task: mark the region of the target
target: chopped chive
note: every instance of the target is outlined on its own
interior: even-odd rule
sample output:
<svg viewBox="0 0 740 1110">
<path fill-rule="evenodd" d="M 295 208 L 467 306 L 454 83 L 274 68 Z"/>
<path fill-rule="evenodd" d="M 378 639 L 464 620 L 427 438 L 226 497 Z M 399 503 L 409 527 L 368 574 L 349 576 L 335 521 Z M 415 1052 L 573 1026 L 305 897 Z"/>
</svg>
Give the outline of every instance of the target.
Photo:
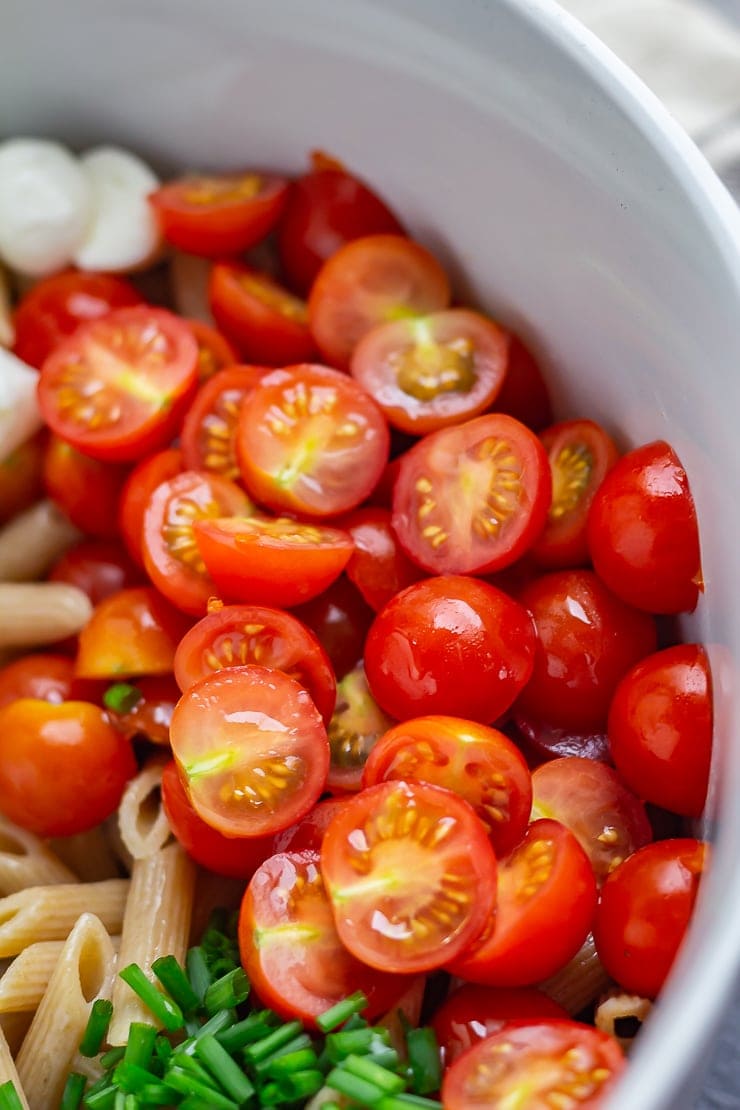
<svg viewBox="0 0 740 1110">
<path fill-rule="evenodd" d="M 125 1054 L 125 1046 L 117 1046 L 104 1053 L 100 1058 L 99 1062 L 104 1071 L 114 1068 L 123 1058 Z"/>
<path fill-rule="evenodd" d="M 277 1106 L 283 1104 L 284 1100 L 281 1088 L 276 1081 L 271 1081 L 259 1089 L 258 1094 L 259 1102 L 261 1107 Z"/>
<path fill-rule="evenodd" d="M 333 1006 L 318 1017 L 316 1023 L 320 1031 L 326 1033 L 341 1025 L 354 1015 L 357 1014 L 367 1006 L 368 1002 L 366 995 L 362 991 L 358 991 Z"/>
<path fill-rule="evenodd" d="M 160 1110 L 161 1107 L 169 1105 L 172 1101 L 172 1092 L 160 1081 L 156 1081 L 141 1088 L 136 1095 L 139 1105 L 144 1106 L 149 1106 L 156 1110 Z"/>
<path fill-rule="evenodd" d="M 411 1073 L 411 1086 L 414 1093 L 421 1095 L 433 1093 L 440 1089 L 442 1076 L 439 1047 L 434 1030 L 430 1027 L 409 1029 L 406 1035 L 406 1041 L 408 1053 L 408 1061 Z"/>
<path fill-rule="evenodd" d="M 188 1072 L 177 1067 L 173 1067 L 167 1074 L 164 1081 L 166 1087 L 183 1094 L 196 1096 L 206 1101 L 213 1110 L 239 1110 L 239 1104 L 223 1095 L 214 1088 L 197 1080 Z"/>
<path fill-rule="evenodd" d="M 385 1094 L 396 1094 L 402 1092 L 405 1088 L 405 1082 L 402 1077 L 389 1071 L 378 1064 L 367 1056 L 349 1055 L 342 1066 L 350 1073 L 373 1084 Z"/>
<path fill-rule="evenodd" d="M 192 988 L 201 1003 L 207 989 L 211 985 L 212 979 L 203 951 L 202 947 L 194 947 L 189 949 L 186 958 L 187 975 Z"/>
<path fill-rule="evenodd" d="M 170 1063 L 170 1068 L 177 1067 L 181 1072 L 186 1072 L 195 1078 L 199 1082 L 209 1087 L 213 1085 L 213 1078 L 206 1068 L 191 1055 L 177 1051 L 173 1055 L 172 1059 Z"/>
<path fill-rule="evenodd" d="M 118 714 L 126 714 L 132 711 L 142 698 L 142 692 L 136 687 L 126 683 L 115 683 L 106 690 L 103 695 L 103 704 L 109 709 Z"/>
<path fill-rule="evenodd" d="M 347 1031 L 350 1031 L 369 1027 L 369 1022 L 358 1013 L 351 1016 L 344 1024 L 342 1028 Z"/>
<path fill-rule="evenodd" d="M 255 1070 L 259 1076 L 266 1073 L 271 1063 L 287 1054 L 292 1054 L 306 1048 L 311 1047 L 312 1043 L 310 1036 L 305 1033 L 300 1033 L 284 1044 L 280 1046 L 272 1053 L 253 1064 Z"/>
<path fill-rule="evenodd" d="M 115 1069 L 113 1075 L 113 1081 L 123 1092 L 136 1094 L 150 1084 L 157 1081 L 158 1077 L 144 1067 L 124 1060 Z"/>
<path fill-rule="evenodd" d="M 218 1011 L 204 1023 L 199 1025 L 191 1036 L 192 1046 L 189 1051 L 194 1051 L 195 1044 L 202 1036 L 215 1035 L 224 1032 L 229 1029 L 234 1028 L 236 1021 L 236 1011 L 232 1009 L 226 1009 Z"/>
<path fill-rule="evenodd" d="M 208 1013 L 212 1015 L 218 1011 L 236 1006 L 245 1001 L 249 994 L 250 986 L 249 981 L 242 967 L 236 967 L 209 985 L 205 992 L 203 1003 Z"/>
<path fill-rule="evenodd" d="M 159 958 L 152 963 L 152 971 L 170 996 L 177 1004 L 185 1015 L 190 1015 L 199 1005 L 201 1000 L 195 992 L 187 976 L 174 955 L 167 955 Z"/>
<path fill-rule="evenodd" d="M 85 1076 L 79 1073 L 71 1072 L 68 1077 L 65 1084 L 59 1106 L 59 1110 L 78 1110 L 81 1104 L 87 1081 Z"/>
<path fill-rule="evenodd" d="M 302 1026 L 299 1021 L 295 1020 L 278 1027 L 260 1040 L 247 1046 L 244 1050 L 244 1056 L 248 1063 L 256 1064 L 270 1056 L 302 1032 Z"/>
<path fill-rule="evenodd" d="M 295 1071 L 292 1075 L 283 1076 L 276 1081 L 283 1098 L 287 1103 L 309 1098 L 318 1092 L 324 1085 L 324 1076 L 322 1072 L 315 1069 Z"/>
<path fill-rule="evenodd" d="M 114 1103 L 114 1110 L 138 1110 L 140 1104 L 136 1095 L 128 1094 L 118 1091 Z"/>
<path fill-rule="evenodd" d="M 198 1039 L 195 1051 L 198 1058 L 219 1083 L 226 1093 L 240 1103 L 249 1099 L 254 1093 L 253 1085 L 238 1065 L 227 1052 L 211 1034 Z"/>
<path fill-rule="evenodd" d="M 399 1064 L 399 1054 L 395 1049 L 388 1045 L 383 1044 L 380 1040 L 371 1044 L 370 1053 L 372 1060 L 384 1068 L 390 1070 L 395 1070 Z"/>
<path fill-rule="evenodd" d="M 318 1058 L 313 1048 L 306 1047 L 295 1051 L 284 1053 L 271 1057 L 266 1061 L 265 1074 L 272 1078 L 278 1079 L 299 1071 L 318 1068 Z"/>
<path fill-rule="evenodd" d="M 443 1110 L 443 1104 L 435 1100 L 408 1093 L 404 1093 L 399 1095 L 383 1097 L 374 1110 L 415 1110 Z M 321 1110 L 327 1110 L 323 1106 Z"/>
<path fill-rule="evenodd" d="M 385 1093 L 383 1089 L 349 1071 L 343 1065 L 333 1069 L 324 1080 L 325 1085 L 347 1096 L 363 1105 L 375 1107 Z"/>
<path fill-rule="evenodd" d="M 144 1069 L 148 1069 L 153 1055 L 154 1045 L 158 1035 L 158 1030 L 154 1025 L 138 1022 L 132 1022 L 129 1028 L 129 1034 L 123 1059 L 128 1064 L 132 1064 Z"/>
<path fill-rule="evenodd" d="M 361 1029 L 351 1030 L 341 1030 L 337 1032 L 327 1034 L 325 1041 L 327 1056 L 332 1063 L 339 1063 L 352 1053 L 362 1053 L 370 1051 L 373 1038 L 377 1035 L 371 1027 Z"/>
<path fill-rule="evenodd" d="M 323 1102 L 321 1105 L 321 1110 L 342 1110 L 339 1104 L 333 1101 L 328 1102 Z"/>
<path fill-rule="evenodd" d="M 79 1046 L 79 1053 L 86 1057 L 94 1057 L 99 1053 L 107 1032 L 113 1010 L 112 1003 L 105 999 L 97 999 L 93 1004 L 83 1036 Z"/>
<path fill-rule="evenodd" d="M 175 1002 L 156 988 L 137 964 L 132 963 L 119 972 L 119 976 L 138 996 L 166 1029 L 172 1032 L 182 1029 L 184 1022 L 182 1012 Z"/>
<path fill-rule="evenodd" d="M 173 1052 L 173 1047 L 165 1035 L 159 1034 L 155 1041 L 153 1054 L 161 1065 L 165 1065 Z"/>
<path fill-rule="evenodd" d="M 217 1039 L 227 1051 L 232 1054 L 248 1044 L 258 1041 L 273 1031 L 279 1020 L 271 1011 L 264 1010 L 251 1012 L 245 1019 L 216 1034 Z"/>
<path fill-rule="evenodd" d="M 90 1091 L 83 1097 L 83 1105 L 90 1110 L 113 1110 L 118 1089 L 111 1084 Z"/>
<path fill-rule="evenodd" d="M 14 1084 L 12 1080 L 8 1080 L 0 1085 L 0 1110 L 23 1110 L 23 1105 Z"/>
</svg>

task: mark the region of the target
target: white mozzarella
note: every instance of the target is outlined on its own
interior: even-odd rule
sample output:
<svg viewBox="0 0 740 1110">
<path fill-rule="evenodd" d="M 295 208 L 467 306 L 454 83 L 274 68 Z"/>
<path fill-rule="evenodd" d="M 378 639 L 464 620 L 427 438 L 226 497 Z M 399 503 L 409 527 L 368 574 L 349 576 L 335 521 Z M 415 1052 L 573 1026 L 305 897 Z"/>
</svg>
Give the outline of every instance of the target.
<svg viewBox="0 0 740 1110">
<path fill-rule="evenodd" d="M 93 149 L 83 154 L 80 161 L 89 182 L 93 198 L 93 214 L 86 236 L 75 253 L 74 262 L 80 269 L 114 272 L 126 272 L 145 267 L 153 261 L 161 247 L 161 237 L 157 223 L 147 197 L 159 184 L 157 177 L 140 158 L 121 148 L 107 146 Z"/>
<path fill-rule="evenodd" d="M 0 460 L 5 458 L 36 431 L 42 423 L 37 397 L 38 372 L 7 350 L 0 348 Z"/>
</svg>

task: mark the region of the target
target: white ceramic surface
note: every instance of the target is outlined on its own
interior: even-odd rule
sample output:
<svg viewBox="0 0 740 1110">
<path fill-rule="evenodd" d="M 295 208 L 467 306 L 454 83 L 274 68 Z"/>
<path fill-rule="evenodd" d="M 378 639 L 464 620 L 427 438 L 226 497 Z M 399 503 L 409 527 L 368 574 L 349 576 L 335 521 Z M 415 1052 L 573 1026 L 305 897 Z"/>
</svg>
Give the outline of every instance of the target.
<svg viewBox="0 0 740 1110">
<path fill-rule="evenodd" d="M 325 147 L 379 185 L 414 231 L 443 256 L 480 304 L 525 331 L 557 377 L 563 410 L 598 417 L 630 442 L 668 437 L 689 471 L 699 511 L 707 594 L 686 632 L 713 645 L 720 761 L 715 800 L 719 821 L 714 865 L 682 960 L 612 1105 L 620 1110 L 677 1110 L 693 1106 L 692 1089 L 714 1024 L 720 1016 L 740 954 L 740 753 L 737 660 L 740 650 L 740 594 L 737 569 L 740 546 L 740 218 L 701 157 L 646 90 L 590 36 L 548 0 L 130 0 L 0 0 L 0 136 L 25 133 L 61 137 L 78 144 L 105 141 L 126 143 L 166 165 L 231 166 L 246 163 L 301 168 L 308 147 Z"/>
</svg>

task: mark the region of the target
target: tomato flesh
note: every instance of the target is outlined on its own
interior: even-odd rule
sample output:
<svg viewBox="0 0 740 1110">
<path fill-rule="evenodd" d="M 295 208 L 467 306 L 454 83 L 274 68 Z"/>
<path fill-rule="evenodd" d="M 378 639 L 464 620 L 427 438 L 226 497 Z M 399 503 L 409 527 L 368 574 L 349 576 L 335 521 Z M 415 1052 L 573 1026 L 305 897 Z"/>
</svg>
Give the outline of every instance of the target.
<svg viewBox="0 0 740 1110">
<path fill-rule="evenodd" d="M 201 387 L 184 419 L 181 434 L 183 464 L 186 470 L 207 470 L 233 481 L 240 481 L 241 473 L 236 451 L 236 436 L 241 404 L 266 372 L 262 367 L 237 365 L 215 373 Z"/>
<path fill-rule="evenodd" d="M 77 528 L 90 536 L 109 538 L 118 535 L 118 505 L 128 470 L 121 465 L 106 463 L 83 454 L 53 434 L 48 441 L 44 461 L 44 483 L 48 494 Z"/>
<path fill-rule="evenodd" d="M 359 791 L 363 785 L 363 775 L 369 755 L 378 741 L 394 724 L 393 720 L 384 713 L 371 695 L 362 663 L 358 663 L 355 668 L 347 673 L 338 684 L 336 706 L 328 727 L 328 735 L 331 753 L 331 759 L 327 785 L 328 789 L 342 793 Z"/>
<path fill-rule="evenodd" d="M 244 359 L 271 366 L 282 366 L 306 361 L 315 354 L 315 345 L 308 326 L 308 311 L 306 303 L 285 289 L 269 276 L 241 264 L 220 262 L 213 267 L 209 281 L 209 301 L 214 318 Z"/>
<path fill-rule="evenodd" d="M 149 587 L 131 587 L 110 595 L 97 605 L 89 621 L 80 633 L 76 667 L 77 677 L 92 678 L 121 678 L 133 675 L 167 674 L 172 671 L 176 647 L 189 625 L 188 619 L 155 590 Z"/>
<path fill-rule="evenodd" d="M 135 563 L 143 569 L 144 565 L 143 543 L 144 514 L 152 493 L 159 485 L 180 473 L 184 469 L 182 455 L 180 448 L 168 448 L 144 459 L 134 467 L 125 483 L 121 493 L 118 509 L 119 528 L 127 549 Z"/>
</svg>

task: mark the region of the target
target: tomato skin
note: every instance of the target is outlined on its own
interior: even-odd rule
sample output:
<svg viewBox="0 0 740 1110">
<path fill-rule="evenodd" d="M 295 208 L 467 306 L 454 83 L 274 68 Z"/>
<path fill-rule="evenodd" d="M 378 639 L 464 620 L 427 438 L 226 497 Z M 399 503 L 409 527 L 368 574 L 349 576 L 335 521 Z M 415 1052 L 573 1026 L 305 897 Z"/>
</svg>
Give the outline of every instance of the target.
<svg viewBox="0 0 740 1110">
<path fill-rule="evenodd" d="M 552 404 L 548 388 L 539 365 L 530 350 L 517 335 L 512 334 L 510 346 L 507 372 L 500 390 L 492 406 L 494 411 L 509 415 L 518 420 L 535 432 L 539 432 L 553 422 Z"/>
<path fill-rule="evenodd" d="M 180 473 L 184 468 L 182 453 L 179 448 L 168 448 L 144 459 L 134 467 L 125 483 L 121 493 L 118 510 L 119 528 L 128 552 L 135 563 L 143 569 L 144 561 L 142 541 L 145 511 L 150 497 L 156 487 Z"/>
<path fill-rule="evenodd" d="M 184 635 L 176 651 L 173 672 L 181 690 L 185 692 L 203 677 L 230 666 L 254 663 L 280 670 L 306 688 L 327 726 L 332 715 L 336 699 L 336 682 L 329 659 L 315 635 L 294 616 L 279 610 L 257 605 L 236 605 L 214 607 Z"/>
<path fill-rule="evenodd" d="M 52 434 L 48 442 L 44 459 L 44 482 L 48 496 L 56 503 L 75 526 L 88 535 L 108 539 L 118 535 L 118 502 L 129 471 L 126 467 L 100 461 L 83 454 L 70 444 Z"/>
<path fill-rule="evenodd" d="M 218 262 L 212 269 L 209 281 L 209 300 L 212 313 L 220 328 L 239 351 L 243 359 L 271 366 L 283 366 L 310 360 L 315 355 L 315 345 L 308 327 L 308 311 L 305 303 L 287 291 L 269 276 L 237 262 Z"/>
<path fill-rule="evenodd" d="M 422 578 L 424 574 L 403 552 L 392 528 L 390 512 L 381 508 L 365 507 L 356 510 L 335 522 L 350 534 L 354 542 L 354 550 L 346 568 L 346 573 L 370 606 L 377 612 L 398 593 Z"/>
<path fill-rule="evenodd" d="M 238 365 L 216 372 L 201 386 L 185 416 L 181 432 L 182 457 L 185 470 L 209 470 L 233 481 L 240 481 L 241 474 L 236 452 L 236 433 L 240 408 L 243 401 L 267 371 L 265 367 Z"/>
<path fill-rule="evenodd" d="M 102 540 L 83 540 L 63 554 L 54 565 L 48 576 L 49 581 L 64 582 L 76 586 L 87 594 L 94 605 L 120 590 L 142 584 L 142 575 L 118 543 Z"/>
<path fill-rule="evenodd" d="M 693 610 L 696 606 L 701 580 L 699 540 L 695 508 L 685 471 L 672 448 L 662 440 L 631 450 L 613 467 L 594 498 L 588 518 L 588 544 L 595 570 L 614 593 L 629 604 L 652 613 L 675 613 Z"/>
<path fill-rule="evenodd" d="M 396 217 L 380 197 L 361 181 L 338 164 L 315 154 L 313 169 L 293 183 L 278 229 L 278 246 L 281 262 L 291 284 L 304 293 L 308 291 L 323 263 L 343 245 L 353 239 L 383 233 L 402 235 L 404 230 Z"/>
<path fill-rule="evenodd" d="M 276 834 L 274 838 L 275 852 L 302 852 L 307 850 L 319 852 L 326 831 L 333 818 L 342 808 L 345 803 L 344 798 L 327 798 L 320 801 L 302 818 L 294 825 Z"/>
<path fill-rule="evenodd" d="M 517 704 L 518 711 L 553 726 L 582 730 L 601 729 L 605 726 L 611 699 L 619 681 L 632 665 L 655 650 L 657 633 L 654 620 L 647 614 L 631 608 L 610 591 L 591 570 L 551 572 L 534 581 L 520 593 L 519 600 L 532 616 L 537 636 L 532 675 Z"/>
<path fill-rule="evenodd" d="M 110 595 L 97 605 L 88 623 L 81 631 L 75 670 L 78 677 L 120 679 L 131 675 L 167 674 L 172 671 L 176 647 L 189 625 L 189 620 L 154 589 L 147 587 L 132 587 Z"/>
<path fill-rule="evenodd" d="M 612 762 L 608 736 L 606 730 L 588 730 L 580 732 L 574 729 L 553 727 L 519 712 L 514 712 L 514 722 L 517 730 L 526 746 L 537 758 L 537 762 L 571 756 L 599 761 L 609 764 Z"/>
<path fill-rule="evenodd" d="M 108 274 L 67 270 L 38 281 L 23 297 L 15 310 L 13 319 L 15 331 L 14 353 L 28 364 L 40 369 L 46 359 L 58 345 L 75 331 L 80 324 L 106 315 L 114 309 L 142 305 L 142 298 L 134 286 L 123 278 Z"/>
<path fill-rule="evenodd" d="M 365 665 L 371 692 L 383 709 L 398 720 L 430 714 L 456 716 L 490 724 L 509 708 L 530 678 L 535 650 L 535 632 L 528 614 L 519 604 L 500 591 L 476 579 L 450 575 L 427 579 L 409 587 L 390 601 L 377 616 L 366 638 Z"/>
<path fill-rule="evenodd" d="M 403 456 L 393 494 L 393 527 L 405 552 L 429 573 L 482 574 L 502 569 L 516 562 L 531 546 L 544 527 L 551 496 L 551 476 L 546 454 L 538 438 L 521 423 L 504 414 L 488 414 L 427 435 Z"/>
<path fill-rule="evenodd" d="M 0 708 L 22 698 L 41 700 L 56 704 L 69 700 L 93 701 L 97 692 L 96 684 L 76 678 L 73 661 L 69 657 L 50 653 L 39 653 L 20 657 L 0 668 Z"/>
<path fill-rule="evenodd" d="M 42 837 L 74 835 L 98 825 L 116 809 L 127 781 L 136 773 L 137 765 L 129 743 L 113 728 L 104 712 L 96 706 L 80 701 L 66 701 L 60 704 L 25 697 L 0 709 L 0 809 L 10 820 Z"/>
<path fill-rule="evenodd" d="M 0 525 L 5 523 L 43 497 L 44 488 L 43 479 L 43 463 L 45 454 L 46 434 L 42 431 L 24 442 L 11 453 L 0 460 Z"/>
<path fill-rule="evenodd" d="M 201 385 L 223 369 L 239 363 L 239 357 L 237 351 L 227 339 L 219 331 L 198 319 L 188 318 L 186 322 L 196 341 L 198 348 L 198 380 Z"/>
<path fill-rule="evenodd" d="M 341 681 L 362 660 L 365 640 L 375 614 L 367 604 L 360 593 L 346 575 L 342 574 L 322 592 L 310 601 L 295 607 L 292 612 L 314 632 L 329 656 L 337 681 Z"/>
<path fill-rule="evenodd" d="M 654 999 L 662 988 L 677 954 L 690 920 L 701 876 L 707 862 L 708 845 L 686 838 L 659 841 L 649 844 L 632 855 L 610 875 L 603 888 L 594 926 L 594 937 L 599 957 L 606 970 L 625 990 Z"/>
<path fill-rule="evenodd" d="M 118 713 L 108 709 L 109 715 L 116 728 L 125 736 L 130 739 L 145 737 L 152 743 L 169 749 L 169 729 L 174 708 L 180 696 L 180 691 L 171 673 L 138 677 L 135 682 L 135 688 L 141 696 L 132 709 L 125 713 Z"/>
<path fill-rule="evenodd" d="M 686 817 L 699 817 L 704 807 L 708 787 L 712 745 L 713 720 L 711 678 L 707 656 L 701 644 L 682 644 L 650 655 L 626 673 L 615 692 L 609 712 L 608 731 L 615 765 L 631 788 L 648 801 Z"/>
<path fill-rule="evenodd" d="M 570 1104 L 584 1110 L 599 1110 L 611 1094 L 626 1062 L 618 1041 L 591 1026 L 568 1020 L 530 1021 L 513 1022 L 463 1053 L 445 1075 L 441 1095 L 445 1110 L 487 1110 L 491 1107 L 509 1105 L 520 1110 L 535 1110 L 556 1105 L 555 1100 L 565 1091 Z"/>
<path fill-rule="evenodd" d="M 535 819 L 514 851 L 499 862 L 496 914 L 489 917 L 486 929 L 466 952 L 446 965 L 451 973 L 469 981 L 497 987 L 529 986 L 542 982 L 559 970 L 575 955 L 592 927 L 597 901 L 596 881 L 588 857 L 572 833 L 556 821 Z"/>
</svg>

